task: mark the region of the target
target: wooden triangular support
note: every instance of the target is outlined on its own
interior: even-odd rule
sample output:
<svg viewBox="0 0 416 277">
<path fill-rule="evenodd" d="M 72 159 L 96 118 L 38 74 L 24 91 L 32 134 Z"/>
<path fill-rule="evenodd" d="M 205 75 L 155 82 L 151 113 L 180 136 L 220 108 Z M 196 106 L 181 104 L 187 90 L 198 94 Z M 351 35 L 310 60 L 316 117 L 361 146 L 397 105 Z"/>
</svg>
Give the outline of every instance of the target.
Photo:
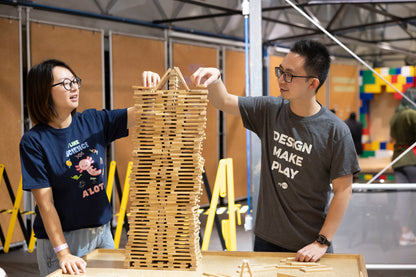
<svg viewBox="0 0 416 277">
<path fill-rule="evenodd" d="M 243 276 L 245 269 L 247 269 L 250 277 L 253 277 L 253 275 L 249 264 L 247 260 L 243 260 L 243 262 L 241 266 L 240 273 L 240 277 L 244 277 Z"/>
<path fill-rule="evenodd" d="M 170 71 L 172 70 L 169 68 L 162 77 L 158 84 L 156 88 L 156 90 L 161 90 L 165 85 L 168 80 Z"/>
<path fill-rule="evenodd" d="M 169 89 L 178 89 L 180 85 L 179 80 L 184 87 L 186 91 L 190 91 L 190 89 L 186 83 L 186 82 L 179 68 L 175 66 L 172 70 L 170 67 L 162 77 L 156 88 L 156 90 L 160 90 L 165 86 L 169 79 Z"/>
</svg>

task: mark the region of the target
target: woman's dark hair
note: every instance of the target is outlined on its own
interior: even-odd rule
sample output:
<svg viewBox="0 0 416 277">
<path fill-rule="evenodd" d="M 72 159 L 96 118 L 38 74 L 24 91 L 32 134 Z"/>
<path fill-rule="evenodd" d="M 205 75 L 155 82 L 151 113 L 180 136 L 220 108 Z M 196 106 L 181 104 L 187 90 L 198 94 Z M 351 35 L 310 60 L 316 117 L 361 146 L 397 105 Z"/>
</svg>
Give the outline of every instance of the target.
<svg viewBox="0 0 416 277">
<path fill-rule="evenodd" d="M 304 68 L 307 74 L 312 76 L 316 76 L 319 80 L 319 85 L 316 90 L 316 93 L 321 86 L 322 86 L 326 79 L 329 71 L 331 59 L 328 51 L 326 47 L 322 44 L 316 41 L 312 40 L 301 40 L 296 42 L 293 46 L 290 51 L 298 54 L 305 58 Z"/>
<path fill-rule="evenodd" d="M 78 76 L 74 72 L 68 65 L 61 61 L 53 59 L 49 59 L 32 67 L 28 74 L 27 83 L 27 96 L 26 96 L 28 112 L 33 124 L 44 123 L 42 124 L 47 124 L 57 115 L 51 94 L 52 85 L 54 81 L 53 76 L 53 68 L 58 67 L 56 66 L 67 68 L 74 76 Z M 72 115 L 76 114 L 76 109 L 73 109 Z"/>
</svg>

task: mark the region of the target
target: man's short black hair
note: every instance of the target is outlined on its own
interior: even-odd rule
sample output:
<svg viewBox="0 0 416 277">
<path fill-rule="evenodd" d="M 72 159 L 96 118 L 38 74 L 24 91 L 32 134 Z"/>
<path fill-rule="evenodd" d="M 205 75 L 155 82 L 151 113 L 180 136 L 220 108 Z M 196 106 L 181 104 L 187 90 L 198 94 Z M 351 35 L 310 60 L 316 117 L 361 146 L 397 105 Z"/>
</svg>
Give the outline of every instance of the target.
<svg viewBox="0 0 416 277">
<path fill-rule="evenodd" d="M 308 75 L 317 76 L 319 80 L 319 85 L 316 90 L 316 93 L 321 86 L 322 86 L 326 79 L 329 71 L 331 59 L 328 51 L 326 47 L 322 44 L 316 41 L 312 40 L 298 40 L 293 46 L 290 51 L 299 54 L 305 58 L 305 63 L 304 68 Z"/>
</svg>

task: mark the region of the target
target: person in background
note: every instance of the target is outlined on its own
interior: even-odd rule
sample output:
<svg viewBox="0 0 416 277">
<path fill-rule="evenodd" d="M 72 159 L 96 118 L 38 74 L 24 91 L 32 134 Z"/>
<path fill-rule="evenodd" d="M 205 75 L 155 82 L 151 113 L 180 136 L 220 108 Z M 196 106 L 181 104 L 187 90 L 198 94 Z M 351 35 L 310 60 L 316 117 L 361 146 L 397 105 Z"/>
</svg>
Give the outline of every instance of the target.
<svg viewBox="0 0 416 277">
<path fill-rule="evenodd" d="M 407 89 L 404 94 L 413 102 L 409 101 L 403 97 L 393 116 L 390 122 L 390 135 L 394 142 L 394 149 L 392 159 L 393 161 L 416 142 L 416 88 L 412 87 Z M 401 228 L 401 236 L 398 243 L 402 246 L 411 245 L 416 245 L 416 238 L 414 232 L 410 229 L 410 224 L 415 222 L 414 217 L 415 216 L 414 211 L 415 209 L 413 193 L 403 191 L 397 193 L 397 211 L 399 216 L 399 220 Z M 396 183 L 411 183 L 416 184 L 416 148 L 414 148 L 408 152 L 394 164 L 392 166 L 394 170 L 395 180 Z"/>
<path fill-rule="evenodd" d="M 114 215 L 106 194 L 106 181 L 104 177 L 106 153 L 106 148 L 112 141 L 128 135 L 128 128 L 136 125 L 134 107 L 114 110 L 100 110 L 90 109 L 80 113 L 76 112 L 79 102 L 81 79 L 67 64 L 58 60 L 47 60 L 31 68 L 27 80 L 27 105 L 30 117 L 34 125 L 29 131 L 24 134 L 20 142 L 20 152 L 23 183 L 23 189 L 31 191 L 36 202 L 36 215 L 33 227 L 37 241 L 37 258 L 41 276 L 45 276 L 60 268 L 67 274 L 78 274 L 86 271 L 86 262 L 80 257 L 97 248 L 114 248 L 114 243 L 110 228 L 110 221 Z M 158 76 L 144 72 L 143 77 L 145 86 L 151 86 L 159 81 Z"/>
<path fill-rule="evenodd" d="M 355 112 L 351 112 L 349 117 L 345 122 L 349 128 L 351 132 L 357 154 L 358 155 L 362 155 L 363 153 L 362 140 L 362 134 L 363 126 L 361 122 L 356 120 L 356 114 Z"/>
<path fill-rule="evenodd" d="M 245 127 L 257 134 L 261 140 L 261 175 L 257 214 L 254 232 L 255 236 L 254 251 L 296 252 L 296 260 L 301 261 L 317 261 L 327 252 L 333 252 L 331 242 L 342 220 L 351 196 L 353 175 L 360 170 L 356 153 L 349 129 L 343 121 L 316 100 L 316 93 L 326 79 L 330 65 L 330 56 L 325 46 L 313 40 L 303 40 L 296 42 L 279 66 L 274 69 L 278 80 L 281 96 L 239 97 L 228 93 L 220 77 L 220 71 L 215 68 L 200 68 L 192 74 L 191 79 L 195 85 L 207 85 L 209 101 L 217 108 L 229 114 L 240 117 Z M 329 204 L 332 183 L 334 195 Z"/>
</svg>

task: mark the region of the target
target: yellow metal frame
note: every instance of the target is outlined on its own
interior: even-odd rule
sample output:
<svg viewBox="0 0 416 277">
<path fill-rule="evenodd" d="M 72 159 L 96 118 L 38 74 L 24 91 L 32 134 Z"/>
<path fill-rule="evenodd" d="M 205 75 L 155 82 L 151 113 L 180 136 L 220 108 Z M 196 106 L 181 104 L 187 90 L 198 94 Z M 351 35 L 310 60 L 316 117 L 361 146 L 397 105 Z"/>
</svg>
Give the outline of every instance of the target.
<svg viewBox="0 0 416 277">
<path fill-rule="evenodd" d="M 15 227 L 16 227 L 16 221 L 18 217 L 18 213 L 25 214 L 34 214 L 34 211 L 23 212 L 19 209 L 23 195 L 22 181 L 21 177 L 20 181 L 15 199 L 15 201 L 13 204 L 13 209 L 5 211 L 11 214 L 11 218 L 9 223 L 8 230 L 6 234 L 5 242 L 3 247 L 3 251 L 6 253 L 10 252 L 9 251 L 11 242 Z M 33 230 L 32 231 L 31 236 L 29 242 L 28 248 L 28 252 L 32 253 L 33 251 L 36 239 Z M 3 176 L 5 168 L 4 164 L 0 164 L 0 185 L 3 178 Z"/>
<path fill-rule="evenodd" d="M 109 170 L 108 176 L 107 183 L 106 193 L 108 197 L 108 199 L 111 203 L 111 199 L 113 190 L 114 179 L 116 167 L 116 163 L 115 161 L 111 161 L 110 165 Z"/>
<path fill-rule="evenodd" d="M 34 251 L 34 250 L 36 239 L 33 229 L 32 230 L 31 235 L 28 247 L 28 252 L 31 253 Z"/>
<path fill-rule="evenodd" d="M 118 218 L 116 230 L 114 238 L 115 248 L 118 249 L 119 247 L 120 240 L 124 221 L 124 219 L 126 215 L 127 204 L 129 195 L 130 185 L 130 176 L 132 169 L 133 163 L 134 162 L 130 161 L 127 168 L 125 181 L 122 195 L 122 199 L 120 205 L 120 210 L 118 214 Z"/>
<path fill-rule="evenodd" d="M 10 221 L 9 224 L 7 233 L 4 246 L 3 247 L 3 252 L 8 253 L 14 230 L 18 214 L 21 201 L 23 195 L 22 182 L 22 178 L 20 178 L 20 180 L 13 208 Z M 2 171 L 1 176 L 2 178 L 4 168 L 4 165 Z"/>
<path fill-rule="evenodd" d="M 218 200 L 219 196 L 224 197 L 228 196 L 228 208 L 229 218 L 222 221 L 222 227 L 224 240 L 228 251 L 237 251 L 236 243 L 236 224 L 235 213 L 237 210 L 239 224 L 241 224 L 241 220 L 238 207 L 235 205 L 234 194 L 233 162 L 232 158 L 228 158 L 226 159 L 221 159 L 218 166 L 214 189 L 208 212 L 208 217 L 205 229 L 201 250 L 207 251 L 209 244 L 212 231 L 213 223 L 217 208 Z"/>
</svg>

